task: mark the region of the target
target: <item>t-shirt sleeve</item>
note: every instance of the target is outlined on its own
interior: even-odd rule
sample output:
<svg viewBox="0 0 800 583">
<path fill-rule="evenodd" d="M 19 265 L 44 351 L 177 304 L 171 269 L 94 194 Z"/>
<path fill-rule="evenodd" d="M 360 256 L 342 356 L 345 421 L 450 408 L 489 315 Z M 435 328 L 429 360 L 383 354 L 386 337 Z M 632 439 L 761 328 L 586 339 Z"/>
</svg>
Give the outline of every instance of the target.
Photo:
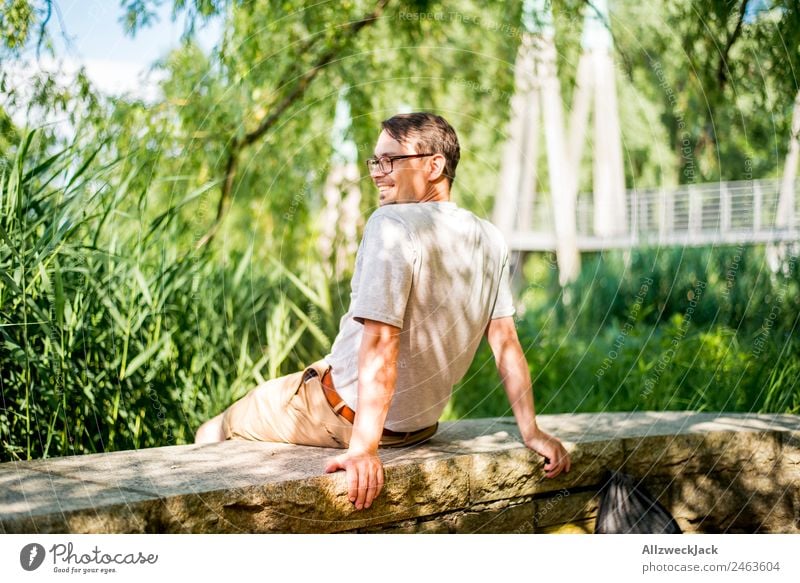
<svg viewBox="0 0 800 583">
<path fill-rule="evenodd" d="M 513 316 L 515 312 L 511 290 L 509 269 L 510 271 L 508 252 L 506 247 L 503 253 L 503 263 L 501 271 L 497 297 L 491 319 L 495 319 Z"/>
<path fill-rule="evenodd" d="M 384 216 L 372 217 L 367 224 L 359 253 L 361 263 L 357 294 L 352 310 L 354 319 L 362 324 L 365 319 L 375 320 L 402 328 L 407 304 L 411 288 L 416 254 L 410 233 L 398 220 Z"/>
</svg>

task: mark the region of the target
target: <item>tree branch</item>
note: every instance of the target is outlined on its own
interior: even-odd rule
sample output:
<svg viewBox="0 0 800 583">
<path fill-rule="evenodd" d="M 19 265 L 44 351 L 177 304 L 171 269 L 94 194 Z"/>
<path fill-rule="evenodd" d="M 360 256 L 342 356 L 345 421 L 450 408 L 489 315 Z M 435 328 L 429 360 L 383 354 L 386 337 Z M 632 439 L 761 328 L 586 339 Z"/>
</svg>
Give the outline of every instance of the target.
<svg viewBox="0 0 800 583">
<path fill-rule="evenodd" d="M 53 8 L 52 4 L 52 0 L 46 0 L 45 4 L 47 9 L 45 17 L 42 21 L 40 27 L 36 50 L 37 62 L 40 58 L 40 53 L 41 47 L 46 36 L 46 29 L 51 17 Z"/>
<path fill-rule="evenodd" d="M 361 19 L 350 24 L 342 36 L 346 39 L 342 45 L 330 48 L 311 67 L 308 71 L 300 77 L 297 85 L 275 108 L 273 112 L 262 121 L 256 129 L 248 133 L 241 141 L 241 146 L 248 146 L 263 136 L 277 121 L 284 112 L 304 93 L 308 86 L 321 70 L 331 62 L 342 49 L 347 40 L 357 34 L 361 29 L 375 21 L 390 0 L 379 0 L 374 11 Z M 280 85 L 288 84 L 288 81 Z"/>
<path fill-rule="evenodd" d="M 238 164 L 239 155 L 242 149 L 238 149 L 230 148 L 226 165 L 225 177 L 222 186 L 221 196 L 218 202 L 217 214 L 215 219 L 208 231 L 204 235 L 196 244 L 196 249 L 200 249 L 209 243 L 215 236 L 230 205 L 232 190 Z"/>
<path fill-rule="evenodd" d="M 225 217 L 229 208 L 239 157 L 243 150 L 259 140 L 272 128 L 289 108 L 304 95 L 309 86 L 321 71 L 337 57 L 347 44 L 360 30 L 376 21 L 390 0 L 379 0 L 374 10 L 362 18 L 349 24 L 342 34 L 343 42 L 325 51 L 309 68 L 303 75 L 294 78 L 296 83 L 288 92 L 282 100 L 273 107 L 271 112 L 254 130 L 247 132 L 243 138 L 231 141 L 226 170 L 226 174 L 222 186 L 216 218 L 206 234 L 197 242 L 196 249 L 209 243 L 214 237 Z M 292 80 L 284 78 L 279 84 L 279 88 L 287 86 Z"/>
<path fill-rule="evenodd" d="M 721 55 L 717 73 L 717 77 L 720 91 L 724 89 L 728 79 L 728 74 L 730 70 L 728 66 L 728 57 L 733 45 L 740 36 L 743 26 L 743 22 L 746 12 L 748 0 L 742 0 L 740 7 L 736 26 L 733 32 L 729 36 L 727 40 L 726 45 Z"/>
</svg>

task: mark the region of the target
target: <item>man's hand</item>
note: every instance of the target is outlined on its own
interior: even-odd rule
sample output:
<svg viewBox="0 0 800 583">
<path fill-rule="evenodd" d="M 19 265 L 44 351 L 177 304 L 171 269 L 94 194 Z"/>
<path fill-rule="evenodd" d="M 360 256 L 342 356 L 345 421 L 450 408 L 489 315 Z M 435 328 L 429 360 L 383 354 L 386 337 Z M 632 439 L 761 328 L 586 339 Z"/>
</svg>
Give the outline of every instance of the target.
<svg viewBox="0 0 800 583">
<path fill-rule="evenodd" d="M 325 468 L 326 474 L 344 469 L 346 473 L 349 500 L 355 504 L 356 509 L 369 508 L 372 502 L 379 494 L 384 484 L 384 475 L 382 462 L 377 454 L 365 453 L 352 453 L 348 452 L 330 459 Z"/>
<path fill-rule="evenodd" d="M 570 457 L 560 440 L 539 429 L 532 436 L 525 440 L 525 445 L 545 458 L 545 464 L 544 468 L 547 478 L 553 478 L 559 475 L 561 472 L 568 473 L 571 467 L 571 462 Z"/>
</svg>

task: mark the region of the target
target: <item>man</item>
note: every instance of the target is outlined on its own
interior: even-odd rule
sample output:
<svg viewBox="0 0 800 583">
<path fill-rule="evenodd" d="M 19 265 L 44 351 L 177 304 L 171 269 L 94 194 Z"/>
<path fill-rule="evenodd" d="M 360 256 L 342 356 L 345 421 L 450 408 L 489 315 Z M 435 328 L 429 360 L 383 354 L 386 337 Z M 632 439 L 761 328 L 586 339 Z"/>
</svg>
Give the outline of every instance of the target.
<svg viewBox="0 0 800 583">
<path fill-rule="evenodd" d="M 303 371 L 262 384 L 198 430 L 195 442 L 202 443 L 234 438 L 284 442 L 348 449 L 328 462 L 326 472 L 346 470 L 350 501 L 359 509 L 369 507 L 384 485 L 383 467 L 377 452 L 379 446 L 404 446 L 421 442 L 433 436 L 453 386 L 466 372 L 483 336 L 487 337 L 525 445 L 545 457 L 545 475 L 551 478 L 570 470 L 570 458 L 560 441 L 538 428 L 535 417 L 530 375 L 516 332 L 509 283 L 508 251 L 497 228 L 450 202 L 450 192 L 461 151 L 454 130 L 442 117 L 428 113 L 399 114 L 383 122 L 373 157 L 367 161 L 372 179 L 378 189 L 380 206 L 369 218 L 356 260 L 350 308 L 340 322 L 340 330 L 329 355 Z"/>
</svg>

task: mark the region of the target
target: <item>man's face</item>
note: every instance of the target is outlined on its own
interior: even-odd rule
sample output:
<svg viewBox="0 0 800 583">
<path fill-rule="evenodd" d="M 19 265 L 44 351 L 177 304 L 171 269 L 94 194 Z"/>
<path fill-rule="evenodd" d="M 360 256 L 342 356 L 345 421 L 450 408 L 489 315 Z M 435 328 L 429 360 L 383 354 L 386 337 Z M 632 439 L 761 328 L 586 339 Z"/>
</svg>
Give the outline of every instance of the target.
<svg viewBox="0 0 800 583">
<path fill-rule="evenodd" d="M 379 191 L 379 202 L 381 206 L 388 204 L 415 202 L 421 200 L 426 193 L 429 185 L 425 177 L 424 166 L 428 158 L 412 158 L 393 161 L 393 169 L 391 173 L 385 174 L 378 169 L 370 175 Z M 417 153 L 410 144 L 402 144 L 390 136 L 386 131 L 382 131 L 378 139 L 374 152 L 374 157 L 405 155 Z"/>
</svg>

